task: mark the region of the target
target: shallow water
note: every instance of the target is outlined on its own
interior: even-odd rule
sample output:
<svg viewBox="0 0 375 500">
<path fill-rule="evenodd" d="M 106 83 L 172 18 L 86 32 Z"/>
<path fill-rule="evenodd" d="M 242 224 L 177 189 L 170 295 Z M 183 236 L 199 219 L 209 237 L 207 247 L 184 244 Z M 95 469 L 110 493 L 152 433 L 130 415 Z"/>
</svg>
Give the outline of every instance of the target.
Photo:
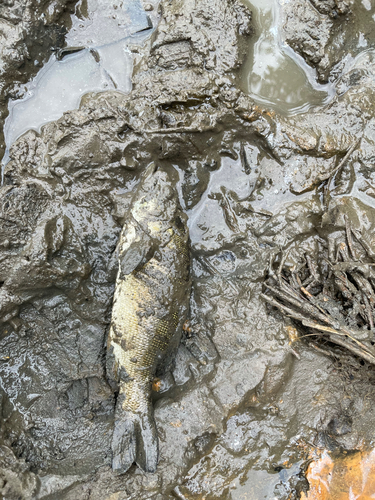
<svg viewBox="0 0 375 500">
<path fill-rule="evenodd" d="M 231 500 L 252 500 L 256 499 L 261 500 L 276 500 L 282 496 L 291 492 L 288 486 L 288 481 L 293 475 L 297 475 L 300 470 L 300 464 L 292 464 L 291 468 L 286 468 L 277 473 L 271 474 L 267 471 L 254 469 L 249 470 L 246 475 L 246 479 L 234 481 L 231 486 Z"/>
<path fill-rule="evenodd" d="M 352 35 L 350 40 L 346 41 L 346 45 L 352 51 L 353 55 L 364 48 L 374 47 L 375 35 L 375 3 L 370 0 L 356 0 L 351 7 L 354 14 L 352 24 L 351 34 Z"/>
<path fill-rule="evenodd" d="M 270 217 L 293 202 L 310 199 L 316 193 L 308 192 L 297 195 L 291 192 L 289 188 L 289 179 L 278 173 L 279 167 L 276 161 L 268 157 L 254 145 L 245 144 L 243 152 L 246 156 L 250 171 L 246 172 L 241 159 L 241 148 L 239 142 L 233 146 L 239 157 L 235 160 L 223 155 L 219 168 L 210 174 L 210 179 L 206 190 L 199 202 L 192 209 L 187 211 L 189 218 L 189 228 L 192 247 L 217 235 L 219 240 L 225 234 L 229 235 L 234 226 L 238 232 L 245 231 L 246 227 L 241 220 L 234 212 L 227 208 L 231 205 L 245 201 L 250 203 L 251 210 L 266 217 Z M 273 183 L 263 183 L 260 172 L 273 171 Z"/>
<path fill-rule="evenodd" d="M 58 61 L 54 54 L 48 62 L 29 85 L 24 99 L 9 102 L 9 115 L 5 127 L 5 139 L 8 147 L 21 135 L 31 128 L 39 132 L 41 127 L 50 121 L 59 119 L 64 112 L 78 107 L 82 96 L 87 92 L 117 89 L 127 93 L 131 90 L 132 57 L 124 41 L 112 45 L 97 49 L 100 59 L 98 63 L 89 49 L 78 52 L 65 57 L 62 61 Z"/>
<path fill-rule="evenodd" d="M 280 6 L 277 0 L 243 0 L 253 14 L 253 19 L 255 27 L 255 35 L 250 39 L 248 56 L 242 72 L 242 87 L 257 103 L 267 106 L 281 113 L 291 115 L 308 111 L 312 107 L 322 105 L 328 102 L 334 96 L 334 89 L 332 85 L 321 85 L 316 82 L 316 72 L 299 56 L 289 47 L 282 43 L 280 34 L 279 17 Z"/>
<path fill-rule="evenodd" d="M 66 46 L 98 46 L 105 45 L 151 27 L 151 22 L 142 7 L 140 0 L 122 1 L 124 0 L 114 0 L 111 2 L 105 2 L 98 0 L 81 0 L 71 18 L 72 26 L 66 37 Z"/>
<path fill-rule="evenodd" d="M 13 243 L 4 245 L 3 251 L 13 268 L 13 249 L 21 248 L 17 264 L 31 247 L 38 256 L 52 238 L 61 248 L 44 264 L 50 266 L 50 261 L 68 270 L 72 261 L 93 263 L 90 275 L 78 279 L 77 294 L 85 290 L 87 304 L 76 303 L 57 288 L 21 310 L 27 326 L 4 341 L 3 376 L 9 389 L 6 397 L 25 412 L 26 427 L 29 404 L 37 418 L 26 453 L 38 452 L 29 459 L 52 473 L 42 477 L 42 496 L 77 500 L 88 495 L 94 500 L 104 498 L 167 499 L 166 489 L 186 479 L 188 494 L 179 498 L 203 498 L 203 493 L 194 494 L 195 483 L 208 491 L 207 498 L 286 500 L 300 472 L 299 437 L 315 439 L 315 428 L 326 430 L 333 412 L 341 414 L 352 404 L 340 379 L 336 378 L 331 361 L 295 339 L 298 331 L 264 308 L 260 296 L 263 281 L 276 253 L 285 248 L 293 265 L 315 243 L 314 224 L 320 219 L 307 202 L 316 195 L 313 182 L 306 173 L 311 190 L 298 195 L 288 189 L 295 171 L 310 169 L 293 150 L 281 151 L 284 143 L 277 135 L 271 148 L 266 150 L 264 138 L 251 138 L 248 126 L 237 129 L 230 120 L 225 124 L 235 132 L 232 137 L 210 143 L 195 137 L 189 139 L 203 154 L 190 152 L 187 133 L 186 146 L 165 161 L 179 164 L 181 200 L 189 187 L 201 196 L 185 196 L 193 250 L 194 294 L 192 301 L 192 334 L 180 348 L 174 387 L 157 400 L 156 411 L 161 439 L 161 463 L 156 475 L 148 477 L 136 469 L 123 479 L 110 475 L 108 444 L 113 416 L 113 401 L 102 371 L 106 311 L 110 311 L 115 276 L 112 258 L 119 230 L 118 220 L 110 214 L 114 192 L 127 194 L 134 186 L 138 175 L 117 166 L 105 145 L 111 139 L 120 144 L 116 131 L 111 135 L 100 116 L 87 126 L 97 142 L 93 145 L 84 138 L 78 144 L 68 135 L 70 127 L 57 123 L 57 135 L 63 132 L 67 140 L 58 145 L 53 165 L 57 176 L 44 181 L 56 195 L 47 211 L 41 206 L 41 222 L 34 234 L 32 215 L 39 196 L 32 197 L 25 210 L 32 235 L 44 234 L 42 243 Z M 48 106 L 53 110 L 54 103 L 44 99 L 66 80 L 66 96 L 57 96 L 69 109 L 77 105 L 72 90 L 78 75 L 82 75 L 77 92 L 88 92 L 93 85 L 115 88 L 130 82 L 128 68 L 117 63 L 128 53 L 126 40 L 69 55 L 59 62 L 54 58 L 51 63 L 62 70 L 48 90 L 42 90 L 44 72 L 35 88 L 40 97 L 41 121 Z M 260 93 L 255 99 L 280 106 L 283 113 L 297 113 L 312 101 L 297 109 L 284 107 L 297 96 L 314 99 L 308 94 L 290 94 L 286 79 L 293 81 L 291 74 L 284 76 L 270 71 L 277 66 L 279 72 L 295 67 L 311 82 L 294 55 L 283 66 L 279 60 L 287 53 L 275 45 L 272 30 L 263 36 L 266 67 L 258 58 L 254 80 Z M 131 158 L 136 148 L 141 154 L 140 163 L 156 156 L 154 137 L 148 142 L 138 139 L 125 154 Z M 366 390 L 366 401 L 353 399 L 371 434 L 372 383 Z M 40 110 L 17 108 L 27 100 L 15 104 L 19 124 L 31 128 L 24 122 Z M 105 463 L 105 474 L 81 486 L 86 473 Z M 26 227 L 16 198 L 11 216 Z M 32 169 L 18 177 L 23 183 L 36 184 Z M 346 69 L 366 68 L 369 60 L 363 57 Z M 349 195 L 362 199 L 364 191 L 356 183 Z M 279 101 L 273 101 L 272 87 L 266 88 L 272 77 Z M 311 155 L 313 174 L 323 162 Z M 90 148 L 104 155 L 91 161 Z M 71 297 L 71 278 L 68 273 L 65 286 Z M 41 275 L 37 258 L 31 271 Z M 339 406 L 343 394 L 349 402 L 346 408 Z M 333 133 L 344 134 L 340 120 Z M 23 162 L 23 151 L 15 149 L 14 155 Z M 325 157 L 325 170 L 336 163 Z M 88 37 L 84 22 L 78 34 Z M 267 19 L 267 4 L 258 8 Z M 20 188 L 9 186 L 10 198 Z M 15 417 L 14 432 L 23 426 Z M 338 93 L 348 90 L 345 79 Z M 68 382 L 62 387 L 60 369 Z M 138 115 L 149 109 L 142 103 Z M 337 387 L 338 405 L 331 387 Z M 236 405 L 240 405 L 239 413 L 231 417 Z M 289 133 L 288 120 L 280 120 Z M 356 392 L 357 386 L 349 384 L 348 390 Z M 28 457 L 18 443 L 18 453 Z M 72 45 L 79 45 L 78 38 L 70 40 Z M 40 165 L 38 157 L 32 153 L 35 164 Z M 76 489 L 69 495 L 70 481 Z M 26 286 L 21 275 L 18 286 Z M 83 244 L 75 244 L 76 234 Z M 341 178 L 337 173 L 331 185 Z M 63 170 L 69 162 L 74 168 Z M 206 474 L 199 475 L 207 463 Z M 221 492 L 215 481 L 224 485 Z M 272 123 L 281 124 L 277 116 Z"/>
<path fill-rule="evenodd" d="M 127 93 L 132 89 L 131 78 L 133 67 L 133 62 L 129 46 L 133 44 L 142 44 L 149 35 L 152 23 L 138 0 L 125 3 L 116 1 L 109 4 L 103 4 L 95 0 L 82 0 L 72 16 L 72 27 L 66 38 L 67 47 L 85 47 L 84 49 L 64 56 L 60 61 L 54 53 L 35 78 L 23 86 L 23 98 L 9 101 L 9 114 L 6 120 L 4 129 L 5 139 L 7 149 L 3 161 L 3 165 L 9 160 L 9 149 L 13 142 L 30 128 L 39 132 L 42 126 L 61 117 L 65 111 L 78 108 L 82 96 L 87 93 L 114 89 Z"/>
</svg>

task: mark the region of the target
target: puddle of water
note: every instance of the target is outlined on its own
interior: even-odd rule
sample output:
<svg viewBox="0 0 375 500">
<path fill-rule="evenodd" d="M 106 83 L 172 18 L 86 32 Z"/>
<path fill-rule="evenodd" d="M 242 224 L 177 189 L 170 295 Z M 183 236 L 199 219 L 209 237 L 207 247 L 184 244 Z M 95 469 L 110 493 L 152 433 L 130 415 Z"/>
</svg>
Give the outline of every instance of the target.
<svg viewBox="0 0 375 500">
<path fill-rule="evenodd" d="M 208 238 L 210 234 L 217 234 L 221 232 L 225 233 L 227 229 L 227 225 L 223 216 L 223 211 L 217 198 L 217 194 L 222 194 L 222 188 L 236 194 L 239 199 L 245 199 L 250 196 L 252 189 L 251 181 L 248 174 L 243 171 L 240 158 L 233 160 L 228 157 L 222 157 L 220 168 L 212 173 L 206 190 L 201 199 L 192 209 L 187 211 L 189 218 L 189 232 L 191 241 L 193 246 L 200 243 L 204 238 Z M 256 152 L 255 156 L 260 153 L 257 147 Z"/>
<path fill-rule="evenodd" d="M 33 80 L 23 86 L 23 98 L 9 102 L 9 112 L 4 128 L 6 151 L 2 162 L 3 168 L 9 159 L 9 149 L 15 140 L 28 130 L 32 129 L 40 132 L 42 126 L 61 117 L 65 111 L 77 108 L 83 95 L 87 93 L 115 89 L 127 93 L 131 91 L 131 78 L 133 67 L 133 60 L 128 46 L 132 44 L 142 44 L 151 33 L 151 20 L 143 9 L 139 0 L 115 0 L 109 3 L 98 0 L 81 0 L 72 19 L 72 27 L 66 37 L 67 47 L 87 47 L 83 50 L 67 55 L 60 61 L 54 54 Z M 152 13 L 153 21 L 156 16 Z"/>
<path fill-rule="evenodd" d="M 102 48 L 97 50 L 100 57 L 99 64 L 88 49 L 65 57 L 62 61 L 57 61 L 54 54 L 48 62 L 28 86 L 26 96 L 21 100 L 11 101 L 9 105 L 9 114 L 5 126 L 5 140 L 8 147 L 27 130 L 33 129 L 39 132 L 42 126 L 51 121 L 60 118 L 64 112 L 78 107 L 82 95 L 90 91 L 99 91 L 117 88 L 124 92 L 129 92 L 131 88 L 132 57 L 124 42 Z"/>
<path fill-rule="evenodd" d="M 107 2 L 100 0 L 81 0 L 76 7 L 75 13 L 71 16 L 72 26 L 66 37 L 66 45 L 71 47 L 76 46 L 99 46 L 111 43 L 124 38 L 134 33 L 151 27 L 151 23 L 139 0 L 114 0 Z"/>
<path fill-rule="evenodd" d="M 294 202 L 311 199 L 315 194 L 315 190 L 296 195 L 289 190 L 289 179 L 281 173 L 274 174 L 272 183 L 258 185 L 259 177 L 263 178 L 268 177 L 271 173 L 280 171 L 278 164 L 273 160 L 266 157 L 261 158 L 262 154 L 257 147 L 245 145 L 247 159 L 251 167 L 251 172 L 245 172 L 241 159 L 240 147 L 238 143 L 235 148 L 239 158 L 235 160 L 228 157 L 222 157 L 220 168 L 212 173 L 207 188 L 200 201 L 191 209 L 186 211 L 189 217 L 189 229 L 192 246 L 199 245 L 201 241 L 214 238 L 214 234 L 228 234 L 228 223 L 224 215 L 230 205 L 232 199 L 239 202 L 249 201 L 254 212 L 271 216 L 279 212 Z M 228 213 L 229 219 L 238 219 L 233 223 L 239 226 L 239 229 L 244 230 L 243 221 L 234 214 Z M 226 204 L 224 198 L 228 199 Z"/>
<path fill-rule="evenodd" d="M 353 25 L 350 30 L 351 38 L 347 41 L 352 45 L 351 49 L 355 51 L 356 48 L 360 50 L 363 48 L 374 46 L 375 36 L 375 3 L 370 0 L 364 0 L 360 1 L 355 1 L 351 7 L 353 14 Z"/>
<path fill-rule="evenodd" d="M 293 475 L 297 475 L 300 471 L 300 464 L 294 464 L 290 469 L 283 469 L 278 473 L 271 474 L 265 471 L 252 469 L 247 472 L 246 480 L 237 480 L 231 484 L 231 500 L 276 500 L 280 499 L 280 494 L 285 499 L 287 494 L 291 492 L 288 485 L 288 481 Z"/>
<path fill-rule="evenodd" d="M 242 78 L 243 90 L 251 96 L 255 102 L 269 107 L 281 113 L 289 115 L 306 112 L 313 107 L 325 104 L 334 96 L 334 88 L 332 84 L 322 85 L 317 83 L 315 70 L 306 64 L 302 57 L 298 56 L 290 47 L 282 44 L 279 29 L 279 15 L 280 7 L 277 0 L 243 0 L 252 12 L 256 31 L 256 35 L 250 40 L 248 57 L 243 69 Z"/>
</svg>

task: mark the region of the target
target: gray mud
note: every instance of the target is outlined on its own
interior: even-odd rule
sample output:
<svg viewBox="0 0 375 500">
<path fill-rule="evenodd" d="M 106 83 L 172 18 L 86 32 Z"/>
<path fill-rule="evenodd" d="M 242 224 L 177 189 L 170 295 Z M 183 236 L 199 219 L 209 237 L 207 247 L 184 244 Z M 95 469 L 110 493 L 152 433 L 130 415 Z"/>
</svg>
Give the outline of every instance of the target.
<svg viewBox="0 0 375 500">
<path fill-rule="evenodd" d="M 284 25 L 285 41 L 315 68 L 321 82 L 331 77 L 336 92 L 329 104 L 289 117 L 259 106 L 242 89 L 241 74 L 254 28 L 248 8 L 237 0 L 160 1 L 158 27 L 143 45 L 135 50 L 131 93 L 112 91 L 85 94 L 78 110 L 66 111 L 60 119 L 25 133 L 12 144 L 0 194 L 0 406 L 1 410 L 0 489 L 4 498 L 140 500 L 195 499 L 296 499 L 307 487 L 303 474 L 309 449 L 351 450 L 373 446 L 374 413 L 374 369 L 338 349 L 313 347 L 306 339 L 295 342 L 296 326 L 260 298 L 271 261 L 293 267 L 306 252 L 316 255 L 317 242 L 329 237 L 337 246 L 345 240 L 344 215 L 349 216 L 371 249 L 374 245 L 375 195 L 373 164 L 375 156 L 374 84 L 375 60 L 370 38 L 364 52 L 333 52 L 335 36 L 350 37 L 351 27 L 360 22 L 356 10 L 344 2 L 301 1 L 288 13 L 292 3 L 283 2 L 283 15 L 294 19 Z M 175 176 L 181 204 L 189 219 L 192 287 L 189 318 L 173 365 L 160 373 L 153 397 L 160 444 L 160 460 L 156 474 L 145 474 L 134 466 L 124 476 L 113 475 L 110 465 L 116 394 L 111 390 L 105 371 L 105 351 L 118 263 L 115 250 L 120 232 L 128 214 L 131 196 L 145 167 L 153 160 Z M 355 149 L 335 175 L 330 175 L 353 145 Z"/>
<path fill-rule="evenodd" d="M 241 81 L 244 92 L 249 94 L 261 107 L 270 107 L 280 113 L 290 115 L 305 112 L 314 107 L 326 104 L 331 100 L 334 94 L 334 86 L 330 84 L 321 84 L 316 81 L 317 74 L 315 68 L 309 66 L 307 62 L 287 44 L 283 40 L 283 28 L 282 23 L 285 19 L 285 12 L 277 0 L 246 0 L 245 4 L 249 6 L 253 14 L 254 36 L 250 37 L 247 59 L 241 71 Z"/>
</svg>

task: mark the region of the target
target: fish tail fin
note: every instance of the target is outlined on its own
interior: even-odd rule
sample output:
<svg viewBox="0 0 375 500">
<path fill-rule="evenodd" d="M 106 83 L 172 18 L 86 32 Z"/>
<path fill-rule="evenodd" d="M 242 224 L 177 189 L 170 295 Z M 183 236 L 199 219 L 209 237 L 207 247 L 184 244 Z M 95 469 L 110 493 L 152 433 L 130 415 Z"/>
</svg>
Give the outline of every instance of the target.
<svg viewBox="0 0 375 500">
<path fill-rule="evenodd" d="M 112 440 L 112 451 L 113 455 L 112 462 L 112 467 L 113 471 L 119 474 L 125 473 L 131 466 L 135 460 L 136 456 L 136 439 L 135 424 L 132 418 L 131 413 L 127 419 L 124 414 L 124 418 L 118 419 L 115 422 L 114 430 Z"/>
<path fill-rule="evenodd" d="M 112 450 L 113 454 L 112 463 L 112 470 L 118 474 L 122 474 L 126 472 L 134 462 L 146 472 L 152 473 L 156 471 L 158 460 L 158 441 L 156 425 L 154 420 L 152 406 L 148 411 L 142 414 L 121 410 L 116 412 L 116 418 L 112 442 Z"/>
</svg>

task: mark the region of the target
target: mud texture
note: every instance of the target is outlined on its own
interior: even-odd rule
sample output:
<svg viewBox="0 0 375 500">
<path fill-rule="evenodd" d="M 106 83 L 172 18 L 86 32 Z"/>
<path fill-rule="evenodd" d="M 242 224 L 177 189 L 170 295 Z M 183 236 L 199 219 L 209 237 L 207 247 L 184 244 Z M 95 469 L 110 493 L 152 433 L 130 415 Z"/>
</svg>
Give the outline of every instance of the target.
<svg viewBox="0 0 375 500">
<path fill-rule="evenodd" d="M 4 122 L 8 112 L 7 106 L 9 98 L 19 98 L 26 91 L 20 87 L 34 76 L 51 54 L 51 49 L 57 49 L 63 45 L 66 31 L 65 25 L 68 19 L 68 14 L 73 11 L 76 0 L 39 1 L 35 0 L 4 0 L 0 6 L 0 126 L 1 130 L 0 137 L 0 159 L 4 155 L 3 130 Z"/>
<path fill-rule="evenodd" d="M 355 56 L 366 48 L 374 47 L 374 38 L 375 34 L 372 24 L 369 20 L 375 11 L 369 2 L 356 2 L 352 0 L 334 0 L 330 1 L 308 0 L 286 1 L 281 2 L 281 14 L 282 36 L 284 42 L 292 48 L 298 54 L 305 59 L 307 63 L 316 69 L 318 80 L 322 82 L 333 81 L 339 77 L 349 56 Z"/>
<path fill-rule="evenodd" d="M 350 1 L 339 1 L 299 0 L 295 2 L 282 2 L 283 37 L 286 42 L 312 66 L 316 68 L 320 81 L 327 81 L 333 66 L 341 60 L 348 48 L 347 44 L 344 44 L 344 34 L 350 21 Z M 339 50 L 342 43 L 343 48 Z"/>
<path fill-rule="evenodd" d="M 375 153 L 374 89 L 375 55 L 369 50 L 336 79 L 337 97 L 326 107 L 288 119 L 258 108 L 239 89 L 238 80 L 252 26 L 250 12 L 237 0 L 202 0 L 179 2 L 161 1 L 159 24 L 149 41 L 136 52 L 132 91 L 128 96 L 116 91 L 84 96 L 79 110 L 68 112 L 59 120 L 44 126 L 40 135 L 31 130 L 13 144 L 0 193 L 1 443 L 0 485 L 4 498 L 141 500 L 262 498 L 295 499 L 308 488 L 303 472 L 309 449 L 316 447 L 351 450 L 371 446 L 374 424 L 374 369 L 335 348 L 309 345 L 306 341 L 296 341 L 296 326 L 260 298 L 271 260 L 292 268 L 304 251 L 317 255 L 318 227 L 339 244 L 346 236 L 345 213 L 373 248 L 374 194 L 373 164 Z M 114 250 L 129 210 L 131 197 L 144 169 L 152 160 L 176 175 L 181 204 L 188 215 L 192 256 L 192 289 L 189 320 L 172 369 L 160 373 L 154 390 L 155 418 L 159 434 L 160 460 L 156 474 L 146 474 L 133 466 L 125 476 L 115 476 L 111 469 L 111 443 L 116 395 L 109 386 L 105 369 L 105 350 L 118 264 Z M 325 17 L 326 24 L 340 22 L 350 13 L 344 6 L 315 2 L 314 11 Z M 325 71 L 329 66 L 320 63 L 329 51 L 327 43 L 318 48 L 322 57 L 308 62 Z M 300 41 L 307 21 L 301 18 L 295 26 Z M 335 175 L 330 175 L 354 144 L 353 151 Z M 335 9 L 343 9 L 338 21 L 333 14 Z M 324 22 L 315 28 L 324 33 Z"/>
</svg>

